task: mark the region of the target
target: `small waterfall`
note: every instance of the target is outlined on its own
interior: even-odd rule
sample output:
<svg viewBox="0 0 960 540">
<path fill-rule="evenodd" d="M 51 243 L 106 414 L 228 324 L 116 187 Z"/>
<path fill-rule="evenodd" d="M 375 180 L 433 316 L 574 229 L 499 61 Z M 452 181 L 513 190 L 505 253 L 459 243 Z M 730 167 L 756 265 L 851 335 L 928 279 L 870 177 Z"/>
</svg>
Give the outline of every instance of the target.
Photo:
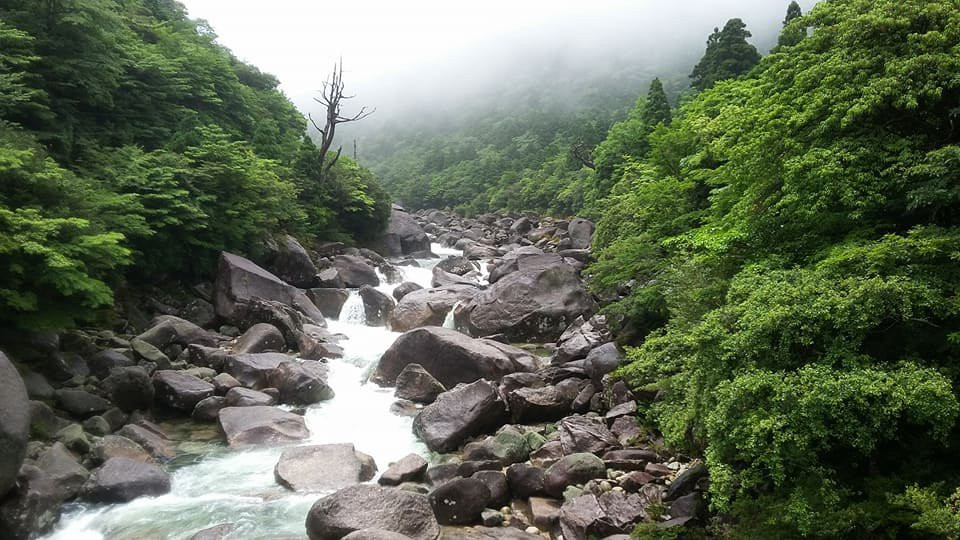
<svg viewBox="0 0 960 540">
<path fill-rule="evenodd" d="M 366 321 L 365 307 L 363 301 L 358 292 L 352 291 L 341 309 L 338 319 L 342 322 L 349 324 L 365 325 Z"/>
<path fill-rule="evenodd" d="M 442 325 L 443 328 L 453 329 L 456 330 L 455 317 L 455 312 L 460 305 L 461 305 L 461 301 L 457 301 L 453 306 L 446 316 Z"/>
</svg>

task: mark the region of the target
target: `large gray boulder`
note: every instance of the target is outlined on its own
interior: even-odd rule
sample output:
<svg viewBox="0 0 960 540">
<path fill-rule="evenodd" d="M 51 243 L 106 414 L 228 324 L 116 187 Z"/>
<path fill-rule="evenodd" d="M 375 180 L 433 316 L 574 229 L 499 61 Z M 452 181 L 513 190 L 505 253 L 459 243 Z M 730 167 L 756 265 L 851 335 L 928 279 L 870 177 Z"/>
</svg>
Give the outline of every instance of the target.
<svg viewBox="0 0 960 540">
<path fill-rule="evenodd" d="M 103 385 L 114 404 L 124 412 L 132 412 L 136 410 L 148 410 L 153 404 L 156 391 L 150 376 L 144 368 L 139 366 L 115 367 L 109 376 L 104 379 Z"/>
<path fill-rule="evenodd" d="M 447 389 L 421 366 L 417 364 L 407 364 L 397 377 L 396 384 L 395 397 L 415 402 L 428 404 L 433 402 L 437 397 Z"/>
<path fill-rule="evenodd" d="M 372 326 L 382 326 L 386 324 L 391 313 L 395 307 L 395 301 L 391 297 L 368 285 L 365 285 L 359 289 L 359 294 L 363 301 L 366 324 Z"/>
<path fill-rule="evenodd" d="M 189 413 L 193 411 L 197 404 L 204 399 L 213 396 L 215 392 L 214 385 L 188 373 L 182 371 L 168 370 L 162 370 L 154 373 L 152 380 L 155 392 L 156 400 L 159 404 L 178 411 Z"/>
<path fill-rule="evenodd" d="M 309 360 L 297 361 L 282 362 L 268 375 L 267 382 L 269 386 L 278 390 L 280 402 L 293 405 L 308 405 L 333 398 L 335 393 L 328 383 L 329 366 L 322 362 Z"/>
<path fill-rule="evenodd" d="M 569 222 L 568 230 L 568 234 L 571 241 L 571 249 L 590 249 L 595 229 L 595 225 L 591 221 L 581 218 L 575 218 Z"/>
<path fill-rule="evenodd" d="M 482 379 L 470 384 L 462 385 L 440 395 L 435 402 L 425 407 L 415 418 L 413 424 L 413 432 L 432 450 L 439 452 L 449 452 L 455 450 L 469 437 L 493 431 L 505 423 L 507 419 L 507 408 L 495 385 Z"/>
<path fill-rule="evenodd" d="M 512 341 L 552 342 L 557 340 L 564 330 L 579 317 L 589 318 L 598 307 L 592 297 L 583 287 L 576 269 L 554 255 L 542 255 L 519 259 L 517 270 L 506 275 L 486 290 L 482 291 L 456 311 L 455 315 L 458 326 L 477 336 L 503 334 Z"/>
<path fill-rule="evenodd" d="M 416 290 L 403 296 L 390 314 L 389 325 L 393 331 L 402 332 L 425 326 L 441 326 L 447 315 L 457 303 L 466 301 L 474 297 L 480 290 L 474 285 L 455 284 L 443 287 Z"/>
<path fill-rule="evenodd" d="M 377 466 L 372 457 L 356 450 L 350 443 L 294 447 L 284 450 L 274 470 L 275 477 L 278 483 L 296 492 L 315 492 L 339 489 L 371 480 L 377 472 Z"/>
<path fill-rule="evenodd" d="M 274 407 L 266 406 L 255 406 L 251 407 L 228 407 L 220 410 L 218 418 L 220 427 L 224 434 L 229 446 L 238 447 L 262 444 L 277 444 L 294 442 L 309 438 L 309 433 L 303 417 Z"/>
<path fill-rule="evenodd" d="M 60 520 L 62 501 L 62 493 L 52 478 L 45 472 L 36 466 L 25 464 L 20 469 L 16 484 L 0 501 L 0 530 L 5 540 L 31 540 L 48 532 Z"/>
<path fill-rule="evenodd" d="M 271 252 L 265 265 L 284 281 L 297 287 L 306 288 L 313 287 L 317 280 L 317 269 L 305 248 L 299 243 L 297 239 L 289 235 L 281 235 L 270 244 Z"/>
<path fill-rule="evenodd" d="M 225 358 L 222 368 L 224 373 L 229 374 L 246 387 L 254 389 L 260 389 L 270 387 L 269 378 L 281 364 L 296 361 L 293 357 L 280 353 L 256 353 L 252 354 L 242 354 L 230 355 Z"/>
<path fill-rule="evenodd" d="M 359 288 L 365 285 L 369 285 L 375 287 L 380 285 L 380 280 L 374 268 L 362 257 L 351 255 L 337 255 L 333 261 L 333 266 L 336 270 L 340 280 L 342 280 L 343 286 L 349 288 Z"/>
<path fill-rule="evenodd" d="M 171 488 L 170 475 L 160 467 L 156 465 L 121 457 L 115 457 L 108 460 L 100 468 L 95 470 L 88 481 L 84 486 L 81 494 L 84 499 L 94 502 L 116 503 L 129 501 L 141 496 L 158 496 L 169 492 Z"/>
<path fill-rule="evenodd" d="M 206 346 L 216 346 L 216 336 L 193 323 L 184 319 L 170 315 L 162 315 L 152 320 L 150 328 L 135 338 L 148 343 L 161 350 L 173 344 L 185 347 L 191 344 L 196 344 Z"/>
<path fill-rule="evenodd" d="M 429 500 L 438 522 L 443 525 L 470 525 L 479 522 L 481 513 L 491 501 L 491 493 L 487 485 L 481 480 L 474 478 L 456 478 L 435 488 L 429 495 Z"/>
<path fill-rule="evenodd" d="M 246 314 L 243 305 L 257 298 L 264 301 L 274 301 L 293 308 L 314 321 L 320 323 L 324 321 L 323 315 L 302 290 L 285 282 L 278 277 L 247 259 L 238 255 L 222 252 L 220 258 L 217 276 L 214 287 L 214 306 L 218 316 L 229 321 L 234 321 Z M 254 321 L 258 322 L 274 322 L 272 321 Z"/>
<path fill-rule="evenodd" d="M 547 469 L 544 474 L 544 490 L 548 494 L 559 498 L 568 486 L 585 483 L 590 480 L 605 478 L 606 470 L 603 460 L 592 453 L 575 453 L 562 458 Z"/>
<path fill-rule="evenodd" d="M 440 529 L 426 496 L 399 489 L 360 484 L 342 489 L 317 501 L 309 511 L 306 521 L 307 534 L 311 540 L 338 540 L 355 531 L 375 529 L 402 534 L 414 540 L 435 540 L 439 535 Z"/>
<path fill-rule="evenodd" d="M 537 366 L 535 358 L 524 351 L 491 340 L 475 339 L 454 330 L 440 327 L 426 327 L 414 329 L 401 335 L 382 356 L 373 378 L 378 384 L 393 385 L 401 371 L 409 364 L 417 363 L 449 389 L 461 382 L 469 383 L 481 379 L 496 381 L 508 374 L 523 371 L 534 371 Z"/>
<path fill-rule="evenodd" d="M 25 386 L 18 372 L 4 353 L 0 351 L 0 496 L 10 490 L 14 485 L 25 456 L 26 448 L 30 433 L 30 403 Z"/>
<path fill-rule="evenodd" d="M 404 211 L 394 208 L 391 212 L 387 227 L 382 239 L 382 248 L 385 256 L 399 256 L 416 252 L 430 250 L 430 240 L 424 231 L 411 215 Z"/>
</svg>

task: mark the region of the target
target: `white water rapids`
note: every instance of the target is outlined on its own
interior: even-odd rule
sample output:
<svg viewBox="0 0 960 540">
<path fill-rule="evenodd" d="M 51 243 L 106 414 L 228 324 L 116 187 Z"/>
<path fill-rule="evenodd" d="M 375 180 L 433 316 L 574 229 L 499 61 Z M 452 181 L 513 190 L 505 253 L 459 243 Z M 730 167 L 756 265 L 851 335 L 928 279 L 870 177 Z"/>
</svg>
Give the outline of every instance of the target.
<svg viewBox="0 0 960 540">
<path fill-rule="evenodd" d="M 250 449 L 228 449 L 212 426 L 201 426 L 190 432 L 195 440 L 182 442 L 179 447 L 182 454 L 171 465 L 172 491 L 164 496 L 139 498 L 129 503 L 112 505 L 71 505 L 48 540 L 183 540 L 206 528 L 227 522 L 237 526 L 229 538 L 257 539 L 301 538 L 305 536 L 304 523 L 309 507 L 324 494 L 296 494 L 278 485 L 272 472 L 284 447 L 275 446 Z M 381 388 L 365 381 L 382 354 L 399 335 L 382 327 L 369 327 L 364 324 L 363 305 L 355 291 L 341 310 L 340 320 L 327 320 L 330 331 L 348 336 L 340 344 L 344 350 L 344 358 L 330 361 L 329 383 L 337 395 L 332 399 L 309 407 L 304 415 L 312 437 L 302 444 L 353 443 L 356 449 L 373 456 L 381 473 L 392 463 L 410 453 L 428 454 L 428 449 L 411 434 L 412 418 L 392 414 L 388 409 L 395 400 L 392 388 Z M 425 287 L 431 287 L 432 269 L 440 259 L 420 260 L 421 268 L 398 266 L 404 281 L 413 281 Z M 434 245 L 433 250 L 438 256 L 458 255 L 462 252 Z M 378 289 L 390 295 L 396 284 L 384 283 Z"/>
</svg>

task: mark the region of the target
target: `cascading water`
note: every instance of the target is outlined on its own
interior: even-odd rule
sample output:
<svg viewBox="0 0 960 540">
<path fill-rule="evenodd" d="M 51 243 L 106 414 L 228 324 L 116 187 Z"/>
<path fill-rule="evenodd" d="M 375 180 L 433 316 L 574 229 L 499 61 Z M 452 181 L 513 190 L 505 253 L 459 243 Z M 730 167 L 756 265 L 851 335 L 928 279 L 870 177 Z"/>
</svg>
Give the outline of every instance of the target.
<svg viewBox="0 0 960 540">
<path fill-rule="evenodd" d="M 272 472 L 283 449 L 279 446 L 240 450 L 225 448 L 214 425 L 193 425 L 188 440 L 179 444 L 180 456 L 168 466 L 172 474 L 172 491 L 164 496 L 139 498 L 129 503 L 114 505 L 77 505 L 67 508 L 63 518 L 48 540 L 159 539 L 186 540 L 198 531 L 218 524 L 229 523 L 236 527 L 228 538 L 286 538 L 303 536 L 305 516 L 311 505 L 325 493 L 297 494 L 278 486 Z M 303 444 L 353 443 L 356 449 L 373 456 L 381 473 L 391 463 L 413 452 L 426 456 L 429 450 L 411 433 L 412 418 L 392 414 L 389 409 L 394 400 L 392 388 L 381 388 L 366 381 L 383 353 L 399 335 L 384 328 L 366 326 L 362 298 L 352 290 L 338 320 L 328 320 L 330 332 L 347 336 L 340 344 L 344 350 L 344 358 L 330 360 L 329 384 L 337 394 L 333 399 L 308 407 L 304 416 L 312 437 Z M 403 281 L 413 281 L 429 288 L 432 268 L 440 259 L 417 260 L 421 267 L 398 267 Z M 445 256 L 460 253 L 434 244 L 435 253 Z M 396 284 L 383 287 L 384 292 L 390 293 Z"/>
<path fill-rule="evenodd" d="M 442 325 L 445 328 L 452 329 L 456 330 L 455 315 L 457 308 L 461 305 L 461 301 L 457 301 L 450 310 L 445 317 L 444 321 Z"/>
</svg>

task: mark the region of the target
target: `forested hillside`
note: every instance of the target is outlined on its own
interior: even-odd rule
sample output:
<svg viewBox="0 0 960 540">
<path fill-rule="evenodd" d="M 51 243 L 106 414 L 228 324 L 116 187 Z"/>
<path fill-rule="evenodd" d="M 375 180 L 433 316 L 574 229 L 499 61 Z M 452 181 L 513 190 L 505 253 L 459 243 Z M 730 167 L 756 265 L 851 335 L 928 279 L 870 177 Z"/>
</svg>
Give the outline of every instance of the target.
<svg viewBox="0 0 960 540">
<path fill-rule="evenodd" d="M 329 239 L 368 239 L 380 231 L 389 212 L 388 199 L 371 174 L 345 156 L 322 178 L 317 149 L 305 136 L 305 119 L 277 88 L 278 80 L 231 56 L 206 24 L 187 19 L 182 5 L 172 0 L 11 0 L 0 3 L 0 322 L 18 326 L 59 328 L 95 316 L 97 309 L 112 305 L 113 287 L 127 279 L 194 277 L 211 272 L 219 250 L 251 252 L 271 233 L 285 231 Z"/>
<path fill-rule="evenodd" d="M 620 375 L 649 399 L 640 415 L 662 431 L 669 446 L 705 456 L 711 477 L 712 509 L 724 516 L 720 529 L 744 538 L 833 537 L 958 537 L 960 525 L 956 504 L 960 483 L 956 462 L 960 345 L 960 78 L 960 3 L 955 1 L 829 0 L 802 17 L 792 8 L 780 45 L 743 78 L 717 81 L 673 112 L 673 119 L 632 142 L 639 151 L 628 152 L 602 213 L 595 242 L 594 286 L 612 303 L 606 310 L 622 327 L 621 339 L 635 344 Z"/>
</svg>

